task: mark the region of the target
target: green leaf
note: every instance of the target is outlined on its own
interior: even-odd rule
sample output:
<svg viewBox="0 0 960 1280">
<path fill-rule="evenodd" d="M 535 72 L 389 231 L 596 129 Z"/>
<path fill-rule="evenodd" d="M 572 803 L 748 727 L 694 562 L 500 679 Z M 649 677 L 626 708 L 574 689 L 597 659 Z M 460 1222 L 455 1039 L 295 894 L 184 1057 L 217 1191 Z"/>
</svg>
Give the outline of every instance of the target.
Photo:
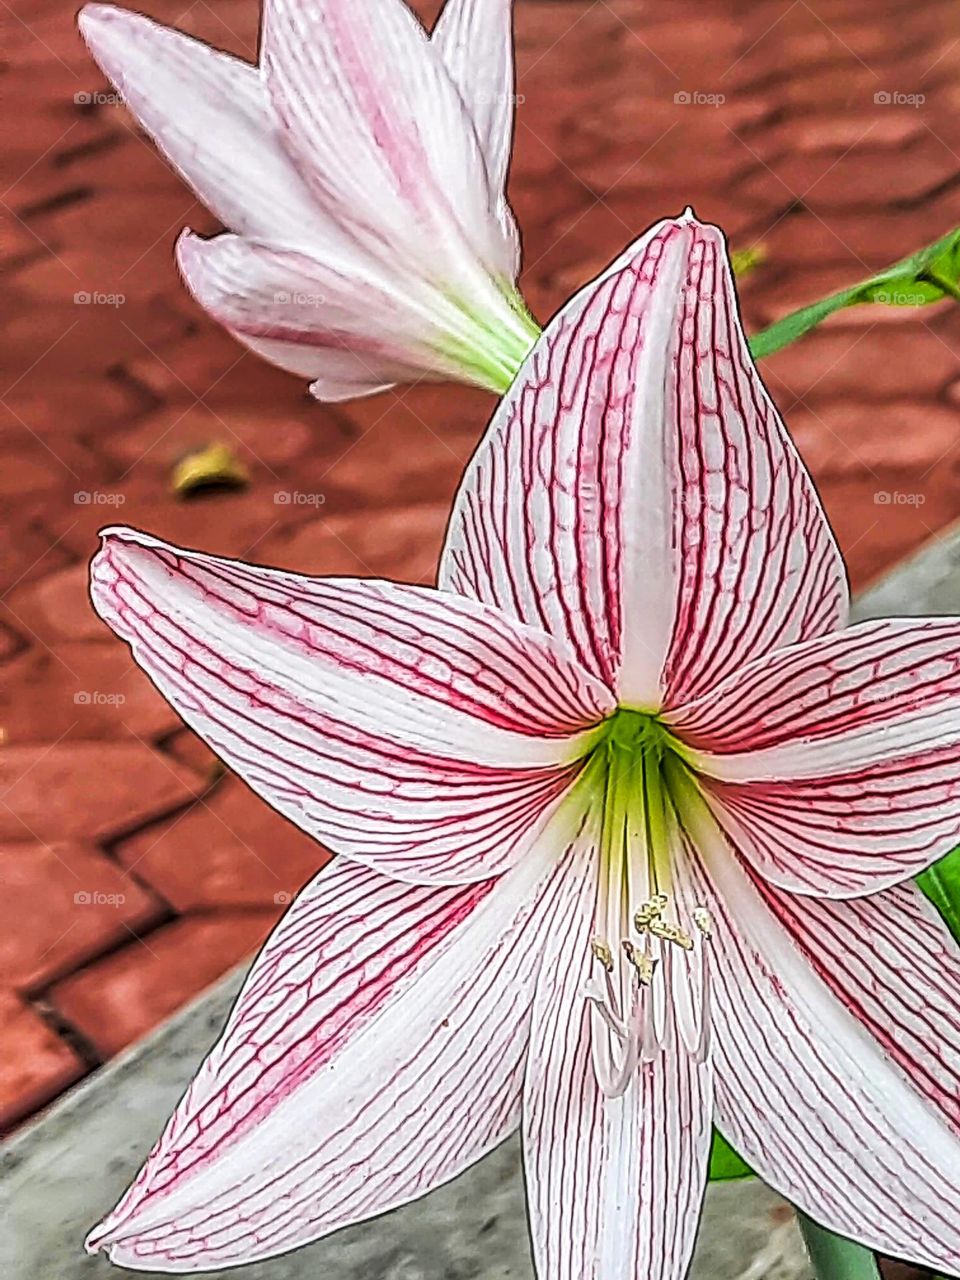
<svg viewBox="0 0 960 1280">
<path fill-rule="evenodd" d="M 710 1181 L 728 1181 L 754 1175 L 754 1171 L 747 1165 L 715 1128 L 710 1156 L 709 1175 Z"/>
<path fill-rule="evenodd" d="M 957 848 L 915 878 L 917 884 L 938 910 L 956 940 L 960 943 L 960 848 Z"/>
<path fill-rule="evenodd" d="M 933 244 L 892 265 L 877 275 L 790 314 L 751 338 L 750 347 L 755 360 L 770 355 L 797 339 L 835 312 L 850 306 L 864 304 L 879 304 L 891 306 L 922 306 L 950 297 L 960 301 L 960 226 Z"/>
<path fill-rule="evenodd" d="M 875 1255 L 869 1248 L 834 1233 L 816 1223 L 797 1208 L 797 1218 L 814 1273 L 818 1280 L 881 1280 L 879 1267 Z"/>
</svg>

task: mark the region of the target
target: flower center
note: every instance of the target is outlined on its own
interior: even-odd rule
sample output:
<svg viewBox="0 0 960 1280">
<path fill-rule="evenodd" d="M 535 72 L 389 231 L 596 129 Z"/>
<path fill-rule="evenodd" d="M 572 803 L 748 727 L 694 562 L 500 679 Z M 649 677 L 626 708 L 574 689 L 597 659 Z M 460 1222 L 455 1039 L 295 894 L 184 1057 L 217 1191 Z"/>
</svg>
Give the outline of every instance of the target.
<svg viewBox="0 0 960 1280">
<path fill-rule="evenodd" d="M 682 1050 L 702 1061 L 709 1050 L 709 942 L 712 926 L 709 910 L 691 899 L 688 876 L 684 874 L 687 838 L 682 819 L 685 791 L 692 779 L 681 745 L 654 715 L 621 708 L 581 774 L 581 785 L 589 791 L 588 803 L 597 816 L 599 831 L 599 874 L 594 935 L 591 946 L 594 973 L 583 991 L 591 1006 L 593 1060 L 598 1083 L 608 1097 L 624 1093 L 638 1068 L 666 1050 Z"/>
</svg>

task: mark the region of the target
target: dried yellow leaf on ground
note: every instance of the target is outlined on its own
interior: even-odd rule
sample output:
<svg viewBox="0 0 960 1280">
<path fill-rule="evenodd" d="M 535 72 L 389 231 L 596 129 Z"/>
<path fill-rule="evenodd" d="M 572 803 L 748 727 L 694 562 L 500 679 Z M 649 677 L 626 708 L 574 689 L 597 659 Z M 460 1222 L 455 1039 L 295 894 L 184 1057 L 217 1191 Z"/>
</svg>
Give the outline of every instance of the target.
<svg viewBox="0 0 960 1280">
<path fill-rule="evenodd" d="M 174 467 L 171 477 L 171 490 L 180 497 L 190 497 L 209 489 L 231 489 L 244 488 L 250 482 L 248 469 L 229 446 L 221 443 L 214 443 L 186 454 Z"/>
</svg>

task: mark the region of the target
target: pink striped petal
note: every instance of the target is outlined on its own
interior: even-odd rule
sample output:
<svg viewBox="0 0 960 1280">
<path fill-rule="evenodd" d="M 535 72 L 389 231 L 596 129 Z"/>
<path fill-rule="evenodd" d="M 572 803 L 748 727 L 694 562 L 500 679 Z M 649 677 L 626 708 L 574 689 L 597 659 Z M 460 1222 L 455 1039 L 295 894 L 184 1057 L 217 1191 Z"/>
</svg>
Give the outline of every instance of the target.
<svg viewBox="0 0 960 1280">
<path fill-rule="evenodd" d="M 140 15 L 100 4 L 88 4 L 79 17 L 80 30 L 98 64 L 120 90 L 127 106 L 175 169 L 222 222 L 236 231 L 285 239 L 290 244 L 343 242 L 343 234 L 321 213 L 280 142 L 269 99 L 256 67 Z"/>
<path fill-rule="evenodd" d="M 517 1125 L 534 978 L 543 939 L 562 886 L 551 847 L 504 878 L 462 887 L 409 886 L 342 859 L 335 862 L 300 895 L 257 959 L 225 1029 L 128 1193 L 88 1240 L 89 1250 L 106 1249 L 112 1261 L 126 1267 L 177 1272 L 217 1269 L 273 1256 L 411 1200 L 453 1177 L 502 1140 Z"/>
<path fill-rule="evenodd" d="M 711 779 L 716 813 L 740 851 L 772 882 L 794 891 L 840 897 L 875 891 L 914 875 L 960 843 L 960 622 L 936 619 L 875 621 L 781 652 L 733 676 L 700 701 L 667 718 L 695 751 L 698 765 Z"/>
<path fill-rule="evenodd" d="M 505 194 L 513 140 L 515 104 L 515 78 L 512 21 L 513 0 L 447 0 L 434 28 L 431 39 L 441 56 L 471 115 L 485 161 L 490 189 L 505 246 L 504 266 L 510 279 L 516 280 L 520 268 L 521 254 L 520 233 Z"/>
<path fill-rule="evenodd" d="M 284 247 L 224 234 L 207 241 L 187 232 L 177 243 L 178 260 L 187 287 L 200 304 L 242 341 L 256 340 L 289 346 L 296 352 L 295 370 L 321 381 L 317 393 L 323 400 L 331 399 L 330 385 L 341 383 L 367 394 L 393 382 L 416 381 L 424 373 L 454 379 L 466 377 L 462 358 L 445 354 L 455 348 L 450 335 L 459 339 L 461 349 L 469 347 L 476 331 L 444 293 L 426 282 L 391 281 L 366 272 L 355 259 L 319 259 Z"/>
<path fill-rule="evenodd" d="M 716 836 L 711 840 L 698 833 L 706 866 L 699 892 L 714 914 L 716 955 L 714 1001 L 717 1124 L 762 1178 L 825 1226 L 889 1254 L 953 1273 L 960 1267 L 960 1127 L 960 957 L 947 932 L 911 888 L 898 888 L 855 903 L 796 899 L 750 878 Z"/>
<path fill-rule="evenodd" d="M 835 629 L 846 616 L 847 594 L 842 563 L 810 481 L 753 366 L 741 327 L 724 241 L 719 231 L 686 216 L 658 224 L 554 319 L 503 402 L 465 478 L 452 520 L 442 569 L 442 584 L 502 608 L 568 642 L 583 666 L 617 689 L 621 702 L 640 706 L 672 705 L 707 690 L 726 674 L 775 648 Z"/>
<path fill-rule="evenodd" d="M 591 1054 L 591 1030 L 583 989 L 591 975 L 590 943 L 596 902 L 597 869 L 594 855 L 583 849 L 569 876 L 580 884 L 577 925 L 551 933 L 544 956 L 534 1006 L 530 1053 L 525 1084 L 523 1126 L 525 1175 L 538 1275 L 551 1280 L 684 1280 L 691 1256 L 702 1206 L 711 1137 L 712 1092 L 710 1064 L 697 1065 L 680 1045 L 676 1023 L 669 1023 L 666 1047 L 656 1060 L 643 1068 L 621 1098 L 605 1099 L 596 1082 Z"/>
<path fill-rule="evenodd" d="M 176 548 L 129 529 L 108 530 L 93 566 L 93 604 L 131 648 L 137 661 L 190 726 L 270 804 L 335 851 L 375 863 L 382 872 L 417 881 L 470 881 L 502 871 L 526 851 L 540 824 L 572 783 L 595 736 L 592 727 L 613 707 L 609 693 L 577 668 L 554 642 L 479 605 L 423 588 L 348 579 L 310 579 Z"/>
<path fill-rule="evenodd" d="M 491 193 L 501 197 L 505 190 L 510 159 L 515 105 L 515 80 L 512 23 L 513 0 L 447 0 L 433 30 L 431 39 L 469 111 L 484 155 Z"/>
<path fill-rule="evenodd" d="M 442 277 L 454 271 L 447 284 L 475 283 L 477 260 L 496 276 L 507 276 L 510 266 L 497 220 L 484 160 L 473 122 L 440 54 L 403 0 L 318 0 L 307 6 L 296 0 L 266 0 L 261 57 L 269 91 L 284 128 L 287 147 L 324 205 L 367 238 L 367 243 L 391 266 L 401 248 L 405 258 Z M 436 272 L 438 257 L 450 268 Z"/>
<path fill-rule="evenodd" d="M 299 252 L 231 235 L 220 235 L 208 241 L 186 232 L 177 243 L 177 258 L 186 286 L 201 306 L 238 339 L 283 368 L 315 380 L 317 397 L 328 402 L 371 394 L 399 381 L 417 381 L 421 370 L 403 356 L 421 350 L 428 365 L 433 358 L 423 338 L 430 324 L 402 297 L 362 272 L 354 263 L 339 267 Z"/>
</svg>

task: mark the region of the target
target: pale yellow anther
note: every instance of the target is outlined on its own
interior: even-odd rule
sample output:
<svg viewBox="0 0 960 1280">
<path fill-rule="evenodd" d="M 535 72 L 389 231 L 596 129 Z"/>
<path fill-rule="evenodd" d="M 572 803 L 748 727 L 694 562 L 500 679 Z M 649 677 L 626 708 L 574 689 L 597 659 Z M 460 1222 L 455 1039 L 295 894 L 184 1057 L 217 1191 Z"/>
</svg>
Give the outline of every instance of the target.
<svg viewBox="0 0 960 1280">
<path fill-rule="evenodd" d="M 656 920 L 662 915 L 668 904 L 669 900 L 668 895 L 660 893 L 641 903 L 634 916 L 634 924 L 638 931 L 642 933 Z"/>
<path fill-rule="evenodd" d="M 624 952 L 631 964 L 636 968 L 640 982 L 648 986 L 652 981 L 657 962 L 658 961 L 639 949 L 629 940 L 624 940 L 621 945 Z"/>
<path fill-rule="evenodd" d="M 673 943 L 686 950 L 692 950 L 694 945 L 693 940 L 689 934 L 677 925 L 659 921 L 653 921 L 648 926 L 650 934 L 664 941 Z"/>
<path fill-rule="evenodd" d="M 610 948 L 606 943 L 599 939 L 594 939 L 591 943 L 591 952 L 609 974 L 614 970 L 614 962 L 612 952 Z"/>
<path fill-rule="evenodd" d="M 706 938 L 711 937 L 713 929 L 713 918 L 711 912 L 705 907 L 698 907 L 693 910 L 692 917 L 695 925 L 702 935 Z"/>
</svg>

